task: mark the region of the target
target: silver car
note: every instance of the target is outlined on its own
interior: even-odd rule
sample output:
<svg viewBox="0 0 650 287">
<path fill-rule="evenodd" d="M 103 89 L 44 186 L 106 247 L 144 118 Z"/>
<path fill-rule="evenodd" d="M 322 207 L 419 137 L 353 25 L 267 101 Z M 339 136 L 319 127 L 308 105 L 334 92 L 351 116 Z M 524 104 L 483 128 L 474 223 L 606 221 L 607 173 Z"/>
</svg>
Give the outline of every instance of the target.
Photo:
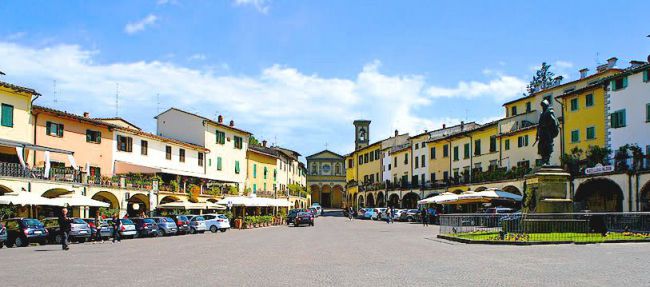
<svg viewBox="0 0 650 287">
<path fill-rule="evenodd" d="M 193 234 L 200 233 L 204 233 L 207 229 L 205 218 L 203 216 L 197 215 L 199 216 L 191 216 L 190 219 L 190 233 Z"/>
<path fill-rule="evenodd" d="M 83 243 L 89 239 L 92 234 L 91 228 L 88 223 L 79 218 L 71 218 L 71 230 L 69 233 L 69 240 L 78 242 Z M 62 238 L 60 227 L 58 222 L 58 218 L 53 217 L 43 219 L 44 226 L 48 230 L 50 243 L 61 244 Z"/>
<path fill-rule="evenodd" d="M 125 219 L 120 219 L 121 225 L 120 223 L 120 228 L 119 232 L 122 239 L 126 238 L 131 239 L 135 238 L 135 237 L 137 233 L 136 227 L 133 221 L 127 218 L 123 218 Z"/>
<path fill-rule="evenodd" d="M 172 218 L 166 217 L 153 217 L 153 219 L 156 221 L 159 231 L 160 236 L 173 235 L 177 234 L 178 228 L 176 224 Z"/>
</svg>

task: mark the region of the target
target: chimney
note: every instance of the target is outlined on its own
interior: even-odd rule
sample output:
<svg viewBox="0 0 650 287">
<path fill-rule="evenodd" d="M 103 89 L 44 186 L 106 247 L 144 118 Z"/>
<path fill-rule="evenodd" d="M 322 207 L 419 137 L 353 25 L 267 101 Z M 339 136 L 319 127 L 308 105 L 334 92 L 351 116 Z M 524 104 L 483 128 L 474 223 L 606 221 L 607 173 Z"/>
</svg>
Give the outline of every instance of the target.
<svg viewBox="0 0 650 287">
<path fill-rule="evenodd" d="M 222 124 L 223 122 L 223 117 L 224 116 L 220 115 L 218 117 L 218 123 Z"/>
<path fill-rule="evenodd" d="M 265 140 L 262 141 L 262 146 L 265 147 L 267 146 L 267 141 Z"/>
<path fill-rule="evenodd" d="M 608 65 L 607 64 L 604 64 L 597 66 L 597 71 L 598 73 L 602 72 L 606 70 Z"/>
<path fill-rule="evenodd" d="M 582 79 L 586 77 L 587 77 L 589 69 L 588 68 L 584 68 L 580 70 L 579 69 L 580 75 L 580 79 Z"/>
<path fill-rule="evenodd" d="M 646 63 L 642 61 L 633 60 L 629 62 L 631 63 L 630 64 L 631 68 L 635 68 L 644 64 Z"/>
<path fill-rule="evenodd" d="M 461 121 L 460 124 L 460 128 L 462 132 L 464 129 L 464 121 Z"/>
<path fill-rule="evenodd" d="M 424 133 L 428 133 L 428 130 L 426 129 L 425 128 Z"/>
<path fill-rule="evenodd" d="M 446 124 L 444 122 L 442 125 L 442 129 L 445 129 L 446 128 Z"/>
<path fill-rule="evenodd" d="M 229 124 L 230 127 L 234 127 L 235 123 L 234 124 L 234 120 L 231 120 Z"/>
<path fill-rule="evenodd" d="M 395 136 L 396 138 L 399 134 L 397 128 L 395 131 Z"/>
<path fill-rule="evenodd" d="M 618 59 L 616 57 L 612 57 L 607 60 L 607 68 L 609 69 L 614 68 L 614 67 L 616 64 Z"/>
<path fill-rule="evenodd" d="M 83 115 L 84 118 L 90 118 L 90 116 L 89 112 L 84 112 Z"/>
</svg>

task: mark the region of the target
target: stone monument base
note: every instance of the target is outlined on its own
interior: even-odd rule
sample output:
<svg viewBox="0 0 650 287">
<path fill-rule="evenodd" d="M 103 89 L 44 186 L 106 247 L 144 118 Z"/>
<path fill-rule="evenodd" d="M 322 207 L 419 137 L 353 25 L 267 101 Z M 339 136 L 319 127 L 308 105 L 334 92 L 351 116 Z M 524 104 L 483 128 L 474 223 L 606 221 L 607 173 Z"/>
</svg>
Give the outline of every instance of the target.
<svg viewBox="0 0 650 287">
<path fill-rule="evenodd" d="M 537 170 L 532 174 L 526 176 L 525 181 L 526 190 L 523 211 L 529 213 L 569 213 L 573 211 L 573 204 L 568 192 L 568 186 L 570 175 L 558 166 L 543 166 Z"/>
</svg>

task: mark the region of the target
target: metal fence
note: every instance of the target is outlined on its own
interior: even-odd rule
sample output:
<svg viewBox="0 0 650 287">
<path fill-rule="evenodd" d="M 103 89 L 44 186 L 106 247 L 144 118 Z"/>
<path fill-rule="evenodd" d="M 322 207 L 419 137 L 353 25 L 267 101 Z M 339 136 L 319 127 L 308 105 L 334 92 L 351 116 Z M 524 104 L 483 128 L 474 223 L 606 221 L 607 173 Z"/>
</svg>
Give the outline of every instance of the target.
<svg viewBox="0 0 650 287">
<path fill-rule="evenodd" d="M 44 168 L 27 168 L 17 163 L 0 162 L 0 176 L 44 179 L 57 181 L 74 182 L 80 183 L 82 174 L 80 172 L 67 168 L 51 168 L 46 176 Z"/>
<path fill-rule="evenodd" d="M 650 213 L 573 213 L 541 214 L 506 213 L 502 214 L 455 214 L 441 215 L 439 218 L 441 234 L 469 240 L 486 241 L 543 241 L 596 242 L 619 240 L 650 240 Z"/>
</svg>

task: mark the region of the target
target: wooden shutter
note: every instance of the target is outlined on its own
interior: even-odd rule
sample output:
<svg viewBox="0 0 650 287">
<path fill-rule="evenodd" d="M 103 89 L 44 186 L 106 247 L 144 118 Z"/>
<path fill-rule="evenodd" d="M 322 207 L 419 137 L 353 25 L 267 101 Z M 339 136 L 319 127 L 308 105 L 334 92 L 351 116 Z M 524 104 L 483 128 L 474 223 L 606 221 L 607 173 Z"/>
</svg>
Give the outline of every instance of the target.
<svg viewBox="0 0 650 287">
<path fill-rule="evenodd" d="M 57 131 L 59 137 L 63 137 L 64 129 L 64 125 L 62 124 L 57 125 L 59 126 L 59 129 Z"/>
<path fill-rule="evenodd" d="M 650 69 L 646 69 L 645 71 L 644 69 L 643 76 L 643 80 L 644 82 L 648 82 L 650 77 Z"/>
<path fill-rule="evenodd" d="M 46 134 L 49 135 L 51 131 L 51 122 L 47 121 L 46 124 Z"/>
<path fill-rule="evenodd" d="M 622 86 L 621 88 L 623 89 L 627 87 L 628 81 L 628 77 L 624 77 L 622 81 L 623 83 L 622 82 Z"/>
<path fill-rule="evenodd" d="M 87 142 L 91 142 L 92 140 L 92 132 L 90 130 L 86 130 L 86 140 Z"/>
<path fill-rule="evenodd" d="M 101 143 L 102 136 L 101 132 L 97 131 L 99 132 L 96 132 L 97 137 L 96 141 L 97 143 Z"/>
<path fill-rule="evenodd" d="M 127 152 L 132 152 L 132 138 L 130 137 L 125 138 L 127 139 L 127 148 L 126 146 Z"/>
<path fill-rule="evenodd" d="M 626 126 L 626 111 L 624 110 L 622 110 L 620 116 L 619 115 L 620 126 L 622 127 Z"/>
<path fill-rule="evenodd" d="M 610 89 L 611 91 L 615 91 L 616 89 L 616 81 L 614 80 L 610 80 Z"/>
</svg>

